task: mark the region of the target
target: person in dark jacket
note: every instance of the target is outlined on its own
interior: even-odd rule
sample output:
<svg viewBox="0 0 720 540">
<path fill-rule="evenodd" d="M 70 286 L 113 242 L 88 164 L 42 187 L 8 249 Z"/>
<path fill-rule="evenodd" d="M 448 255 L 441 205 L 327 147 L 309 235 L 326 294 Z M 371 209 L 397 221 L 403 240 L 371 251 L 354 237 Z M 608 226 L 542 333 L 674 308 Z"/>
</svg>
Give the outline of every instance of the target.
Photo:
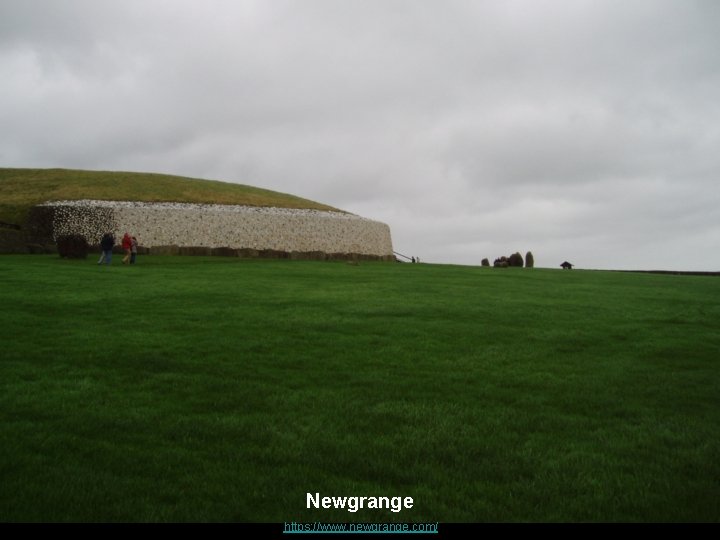
<svg viewBox="0 0 720 540">
<path fill-rule="evenodd" d="M 111 264 L 112 256 L 112 250 L 114 246 L 115 242 L 114 236 L 109 232 L 104 234 L 100 242 L 102 253 L 97 265 L 100 265 L 105 262 L 107 266 Z"/>
<path fill-rule="evenodd" d="M 131 253 L 130 264 L 135 264 L 137 253 L 138 244 L 137 240 L 135 236 L 132 236 L 131 241 Z"/>
</svg>

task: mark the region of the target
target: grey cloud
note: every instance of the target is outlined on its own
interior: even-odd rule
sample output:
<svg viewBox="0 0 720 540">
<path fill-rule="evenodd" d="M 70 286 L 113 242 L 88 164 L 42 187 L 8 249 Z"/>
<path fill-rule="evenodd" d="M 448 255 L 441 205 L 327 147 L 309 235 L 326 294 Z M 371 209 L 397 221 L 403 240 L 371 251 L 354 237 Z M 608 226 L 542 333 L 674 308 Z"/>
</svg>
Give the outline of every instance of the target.
<svg viewBox="0 0 720 540">
<path fill-rule="evenodd" d="M 56 166 L 165 172 L 242 182 L 301 195 L 389 223 L 397 249 L 429 261 L 471 264 L 514 251 L 533 250 L 539 265 L 553 266 L 565 257 L 587 267 L 718 269 L 720 258 L 688 263 L 687 253 L 719 242 L 717 189 L 720 106 L 715 95 L 720 83 L 719 41 L 720 11 L 716 2 L 699 0 L 592 1 L 302 1 L 4 1 L 0 7 L 0 69 L 6 75 L 0 87 L 0 162 L 6 167 Z"/>
</svg>

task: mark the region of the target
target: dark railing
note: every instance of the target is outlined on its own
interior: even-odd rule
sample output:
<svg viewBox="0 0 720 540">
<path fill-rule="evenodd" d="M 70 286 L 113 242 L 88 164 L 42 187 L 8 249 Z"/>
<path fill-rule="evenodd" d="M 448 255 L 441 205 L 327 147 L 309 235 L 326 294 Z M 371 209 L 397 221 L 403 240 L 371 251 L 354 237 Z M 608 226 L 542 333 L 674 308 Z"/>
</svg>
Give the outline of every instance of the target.
<svg viewBox="0 0 720 540">
<path fill-rule="evenodd" d="M 419 258 L 414 257 L 410 257 L 395 251 L 393 251 L 394 254 L 398 256 L 402 257 L 413 263 L 419 262 Z"/>
</svg>

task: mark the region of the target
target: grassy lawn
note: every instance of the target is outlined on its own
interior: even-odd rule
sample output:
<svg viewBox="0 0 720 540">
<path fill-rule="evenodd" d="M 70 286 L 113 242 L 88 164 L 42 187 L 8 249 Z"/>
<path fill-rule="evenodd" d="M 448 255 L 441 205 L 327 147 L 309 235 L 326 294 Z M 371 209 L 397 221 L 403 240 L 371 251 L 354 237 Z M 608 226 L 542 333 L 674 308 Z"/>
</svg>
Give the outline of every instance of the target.
<svg viewBox="0 0 720 540">
<path fill-rule="evenodd" d="M 720 278 L 709 277 L 377 263 L 364 264 L 144 256 L 135 267 L 97 267 L 95 256 L 78 262 L 37 256 L 0 256 L 0 521 L 462 521 L 720 521 Z M 307 492 L 330 496 L 412 496 L 415 504 L 409 511 L 306 509 Z"/>
<path fill-rule="evenodd" d="M 49 200 L 64 200 L 95 199 L 116 201 L 173 202 L 265 206 L 288 208 L 308 208 L 322 210 L 337 210 L 326 205 L 291 195 L 246 185 L 160 174 L 112 171 L 97 171 L 62 169 L 24 169 L 0 168 L 0 221 L 19 225 L 23 224 L 31 207 Z"/>
</svg>

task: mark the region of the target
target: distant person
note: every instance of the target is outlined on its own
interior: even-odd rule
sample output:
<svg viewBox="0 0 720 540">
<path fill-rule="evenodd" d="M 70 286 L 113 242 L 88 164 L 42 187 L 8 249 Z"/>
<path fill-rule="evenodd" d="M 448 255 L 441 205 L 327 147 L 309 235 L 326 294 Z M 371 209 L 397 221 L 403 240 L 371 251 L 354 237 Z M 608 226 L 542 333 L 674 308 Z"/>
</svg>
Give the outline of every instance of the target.
<svg viewBox="0 0 720 540">
<path fill-rule="evenodd" d="M 111 265 L 112 255 L 112 251 L 115 244 L 115 240 L 113 234 L 109 232 L 105 233 L 101 239 L 100 244 L 102 251 L 100 258 L 97 264 L 101 265 L 104 261 L 106 265 Z"/>
<path fill-rule="evenodd" d="M 417 262 L 416 261 L 415 257 L 412 257 L 411 260 L 413 264 Z"/>
<path fill-rule="evenodd" d="M 130 264 L 135 264 L 136 260 L 137 250 L 138 244 L 137 240 L 135 236 L 131 236 L 131 253 Z"/>
<path fill-rule="evenodd" d="M 132 240 L 131 236 L 126 232 L 123 237 L 122 242 L 122 249 L 124 250 L 125 254 L 122 260 L 122 264 L 128 264 L 131 258 Z"/>
</svg>

